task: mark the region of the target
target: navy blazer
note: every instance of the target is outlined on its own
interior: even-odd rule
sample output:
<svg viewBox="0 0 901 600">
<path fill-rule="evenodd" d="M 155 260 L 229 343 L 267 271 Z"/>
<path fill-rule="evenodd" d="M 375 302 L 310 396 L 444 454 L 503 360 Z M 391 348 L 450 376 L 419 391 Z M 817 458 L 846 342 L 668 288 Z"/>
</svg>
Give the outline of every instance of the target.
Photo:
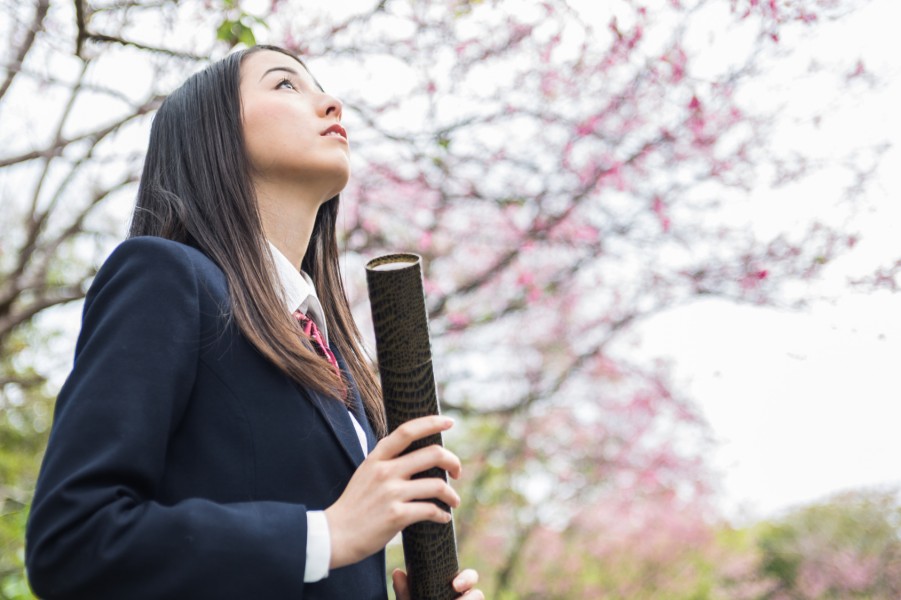
<svg viewBox="0 0 901 600">
<path fill-rule="evenodd" d="M 87 295 L 73 369 L 59 395 L 53 425 L 27 527 L 26 552 L 28 575 L 35 592 L 43 598 L 178 599 L 208 598 L 387 599 L 384 550 L 332 573 L 319 583 L 304 584 L 307 510 L 324 510 L 338 498 L 364 456 L 347 411 L 343 404 L 297 385 L 254 349 L 228 317 L 229 298 L 224 273 L 199 250 L 168 240 L 144 236 L 123 242 L 100 269 Z M 353 388 L 354 411 L 366 433 L 370 451 L 376 441 L 357 392 Z"/>
</svg>

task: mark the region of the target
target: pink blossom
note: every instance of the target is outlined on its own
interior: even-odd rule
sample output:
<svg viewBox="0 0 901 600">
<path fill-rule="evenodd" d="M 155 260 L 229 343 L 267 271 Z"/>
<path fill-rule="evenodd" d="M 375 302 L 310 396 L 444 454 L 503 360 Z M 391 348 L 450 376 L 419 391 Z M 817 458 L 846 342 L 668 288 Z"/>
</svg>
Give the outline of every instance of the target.
<svg viewBox="0 0 901 600">
<path fill-rule="evenodd" d="M 685 73 L 685 69 L 687 61 L 687 56 L 682 48 L 678 47 L 672 49 L 663 56 L 661 60 L 669 65 L 671 70 L 670 81 L 675 84 L 679 83 L 683 80 Z"/>
<path fill-rule="evenodd" d="M 594 242 L 598 240 L 600 232 L 598 228 L 590 225 L 582 225 L 574 227 L 571 236 L 574 241 Z"/>
<path fill-rule="evenodd" d="M 560 34 L 555 34 L 545 46 L 542 50 L 540 54 L 540 58 L 543 63 L 549 63 L 551 59 L 551 55 L 553 51 L 560 43 L 562 38 Z"/>
<path fill-rule="evenodd" d="M 471 320 L 469 316 L 462 313 L 456 312 L 448 315 L 448 320 L 453 329 L 461 329 L 466 327 L 470 324 Z"/>
<path fill-rule="evenodd" d="M 768 270 L 757 270 L 746 274 L 745 276 L 741 278 L 740 283 L 742 289 L 748 290 L 756 288 L 760 282 L 768 277 Z"/>
<path fill-rule="evenodd" d="M 540 90 L 545 97 L 550 97 L 555 96 L 557 84 L 559 80 L 559 75 L 554 71 L 548 71 L 543 73 L 542 72 L 540 83 Z"/>
<path fill-rule="evenodd" d="M 664 233 L 669 232 L 671 223 L 669 218 L 666 214 L 666 207 L 663 201 L 659 196 L 655 196 L 652 205 L 652 210 L 658 218 Z"/>
<path fill-rule="evenodd" d="M 593 134 L 597 125 L 601 119 L 601 115 L 595 115 L 578 124 L 576 130 L 577 137 L 584 137 Z"/>
<path fill-rule="evenodd" d="M 601 178 L 604 182 L 612 182 L 617 190 L 622 191 L 626 189 L 627 185 L 622 172 L 622 162 L 616 162 L 605 171 Z"/>
</svg>

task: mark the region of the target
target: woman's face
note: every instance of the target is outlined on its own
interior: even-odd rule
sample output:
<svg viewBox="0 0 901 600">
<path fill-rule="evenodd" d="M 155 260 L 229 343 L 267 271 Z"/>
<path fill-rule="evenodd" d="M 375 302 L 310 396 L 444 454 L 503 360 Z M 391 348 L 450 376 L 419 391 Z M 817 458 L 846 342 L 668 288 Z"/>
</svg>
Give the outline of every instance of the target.
<svg viewBox="0 0 901 600">
<path fill-rule="evenodd" d="M 340 100 L 322 92 L 309 73 L 299 61 L 279 52 L 264 50 L 249 55 L 242 61 L 240 89 L 245 142 L 255 179 L 278 184 L 302 183 L 310 192 L 322 193 L 322 201 L 330 199 L 343 189 L 350 175 L 349 146 L 344 129 L 337 127 L 343 114 Z"/>
</svg>

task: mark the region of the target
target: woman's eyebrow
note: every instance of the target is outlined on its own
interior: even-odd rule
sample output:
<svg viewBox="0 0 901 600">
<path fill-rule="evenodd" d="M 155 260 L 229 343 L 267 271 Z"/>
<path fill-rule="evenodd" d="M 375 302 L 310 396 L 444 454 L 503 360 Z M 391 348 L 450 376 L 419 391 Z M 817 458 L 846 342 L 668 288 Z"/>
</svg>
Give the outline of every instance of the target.
<svg viewBox="0 0 901 600">
<path fill-rule="evenodd" d="M 260 82 L 264 78 L 270 73 L 280 71 L 289 73 L 301 79 L 301 74 L 296 70 L 289 67 L 281 66 L 277 66 L 269 69 L 264 72 L 260 78 Z M 312 78 L 314 84 L 318 87 L 319 90 L 324 92 L 324 90 L 317 80 L 310 74 L 311 80 Z"/>
<path fill-rule="evenodd" d="M 301 75 L 295 70 L 291 68 L 282 66 L 278 66 L 269 69 L 264 72 L 260 78 L 260 81 L 271 72 L 281 71 L 290 73 L 298 77 Z"/>
</svg>

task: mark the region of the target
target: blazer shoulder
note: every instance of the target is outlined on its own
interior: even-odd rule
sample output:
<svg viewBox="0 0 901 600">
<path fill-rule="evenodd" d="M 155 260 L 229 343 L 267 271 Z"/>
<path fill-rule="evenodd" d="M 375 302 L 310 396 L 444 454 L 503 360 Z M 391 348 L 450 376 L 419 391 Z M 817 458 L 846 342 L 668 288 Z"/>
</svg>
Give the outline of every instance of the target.
<svg viewBox="0 0 901 600">
<path fill-rule="evenodd" d="M 155 236 L 141 236 L 127 239 L 119 244 L 108 257 L 98 271 L 91 288 L 101 288 L 113 279 L 128 279 L 135 282 L 140 281 L 149 286 L 160 285 L 164 288 L 176 281 L 193 281 L 206 290 L 221 288 L 220 294 L 225 291 L 225 277 L 223 272 L 211 259 L 198 249 L 182 243 Z"/>
<path fill-rule="evenodd" d="M 197 266 L 215 266 L 212 260 L 196 248 L 176 241 L 154 236 L 142 236 L 127 239 L 119 244 L 110 255 L 104 266 L 108 263 L 117 264 L 122 261 L 135 262 L 146 262 L 150 264 L 155 264 L 161 261 Z"/>
</svg>

